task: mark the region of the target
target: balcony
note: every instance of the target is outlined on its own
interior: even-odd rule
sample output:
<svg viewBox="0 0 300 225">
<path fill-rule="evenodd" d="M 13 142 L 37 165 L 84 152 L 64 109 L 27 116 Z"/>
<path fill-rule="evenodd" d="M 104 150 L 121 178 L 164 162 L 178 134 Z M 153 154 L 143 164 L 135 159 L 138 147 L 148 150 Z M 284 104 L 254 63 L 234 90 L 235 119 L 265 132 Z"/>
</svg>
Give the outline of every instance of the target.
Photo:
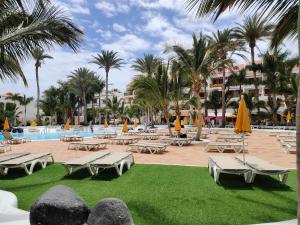
<svg viewBox="0 0 300 225">
<path fill-rule="evenodd" d="M 210 88 L 221 87 L 223 87 L 223 84 L 210 84 Z"/>
</svg>

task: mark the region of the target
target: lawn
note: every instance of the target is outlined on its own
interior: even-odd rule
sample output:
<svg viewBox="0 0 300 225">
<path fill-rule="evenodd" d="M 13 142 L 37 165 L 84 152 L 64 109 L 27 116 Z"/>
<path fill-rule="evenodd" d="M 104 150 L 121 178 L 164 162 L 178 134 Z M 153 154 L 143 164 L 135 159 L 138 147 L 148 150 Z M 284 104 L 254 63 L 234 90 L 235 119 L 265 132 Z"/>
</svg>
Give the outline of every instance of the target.
<svg viewBox="0 0 300 225">
<path fill-rule="evenodd" d="M 87 171 L 83 170 L 64 178 L 65 170 L 60 164 L 49 165 L 46 169 L 37 171 L 32 176 L 25 176 L 23 171 L 11 170 L 8 176 L 0 178 L 0 189 L 8 190 L 15 193 L 19 200 L 19 207 L 28 211 L 31 205 L 41 194 L 54 185 L 63 184 L 71 187 L 92 207 L 100 200 L 107 197 L 115 197 L 124 200 L 127 204 L 133 216 L 135 225 L 239 225 L 292 219 L 296 217 L 296 171 L 291 172 L 286 186 L 281 185 L 274 179 L 262 176 L 258 176 L 254 184 L 250 185 L 244 183 L 242 177 L 227 175 L 221 177 L 222 185 L 217 185 L 209 175 L 206 168 L 154 165 L 135 165 L 121 177 L 117 177 L 113 171 L 106 171 L 96 178 L 90 178 Z"/>
</svg>

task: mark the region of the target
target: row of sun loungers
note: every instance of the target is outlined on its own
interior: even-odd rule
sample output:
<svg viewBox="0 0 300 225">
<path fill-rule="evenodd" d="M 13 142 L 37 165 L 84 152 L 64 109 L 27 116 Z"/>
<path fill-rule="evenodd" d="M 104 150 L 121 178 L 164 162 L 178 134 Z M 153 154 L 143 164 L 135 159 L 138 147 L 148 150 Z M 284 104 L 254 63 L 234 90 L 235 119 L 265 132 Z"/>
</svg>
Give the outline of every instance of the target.
<svg viewBox="0 0 300 225">
<path fill-rule="evenodd" d="M 171 145 L 177 145 L 181 147 L 183 146 L 190 145 L 193 140 L 192 138 L 167 138 L 163 139 L 163 141 Z"/>
<path fill-rule="evenodd" d="M 31 175 L 33 172 L 34 168 L 36 164 L 40 164 L 44 169 L 46 167 L 49 159 L 53 162 L 55 161 L 50 153 L 21 153 L 17 153 L 15 154 L 11 154 L 0 157 L 0 175 L 5 175 L 7 174 L 9 169 L 16 168 L 20 168 L 24 169 L 27 175 Z"/>
<path fill-rule="evenodd" d="M 0 144 L 0 153 L 4 153 L 12 150 L 10 145 L 6 144 Z"/>
<path fill-rule="evenodd" d="M 122 136 L 118 137 L 110 139 L 110 143 L 113 144 L 122 145 L 126 145 L 136 143 L 140 140 L 138 139 L 140 138 L 128 136 Z"/>
<path fill-rule="evenodd" d="M 88 151 L 95 150 L 103 149 L 107 147 L 107 143 L 106 141 L 102 141 L 100 142 L 71 142 L 68 147 L 68 150 L 84 150 Z"/>
<path fill-rule="evenodd" d="M 120 177 L 123 173 L 124 166 L 126 166 L 128 170 L 134 162 L 134 159 L 132 153 L 124 152 L 112 152 L 102 151 L 104 152 L 99 152 L 91 154 L 72 160 L 68 161 L 64 163 L 63 164 L 67 171 L 69 175 L 75 171 L 73 170 L 84 169 L 82 168 L 87 168 L 92 176 L 96 175 L 100 173 L 100 171 L 111 168 L 114 168 Z"/>
<path fill-rule="evenodd" d="M 221 135 L 217 137 L 216 140 L 218 142 L 241 142 L 243 139 L 243 137 L 239 135 Z"/>
<path fill-rule="evenodd" d="M 14 138 L 10 133 L 6 131 L 2 131 L 2 134 L 5 139 L 6 140 L 2 141 L 2 144 L 12 144 L 12 145 L 16 144 L 20 144 L 24 143 L 31 142 L 31 139 L 29 138 Z"/>
<path fill-rule="evenodd" d="M 243 162 L 243 158 L 240 156 L 235 157 L 221 156 L 210 156 L 208 162 L 209 173 L 214 177 L 215 182 L 219 182 L 219 178 L 220 174 L 224 173 L 228 174 L 243 175 L 246 183 L 253 183 L 256 175 L 258 174 L 272 176 L 278 176 L 280 182 L 284 184 L 286 183 L 288 176 L 288 170 L 284 168 L 274 165 L 269 162 L 253 156 L 247 156 L 246 158 L 245 165 Z"/>
<path fill-rule="evenodd" d="M 294 154 L 296 153 L 296 133 L 292 132 L 285 132 L 283 133 L 277 133 L 276 137 L 285 153 L 289 153 Z"/>
<path fill-rule="evenodd" d="M 63 135 L 65 136 L 61 136 L 60 140 L 64 142 L 72 142 L 79 141 L 83 141 L 83 137 L 78 135 Z"/>
</svg>

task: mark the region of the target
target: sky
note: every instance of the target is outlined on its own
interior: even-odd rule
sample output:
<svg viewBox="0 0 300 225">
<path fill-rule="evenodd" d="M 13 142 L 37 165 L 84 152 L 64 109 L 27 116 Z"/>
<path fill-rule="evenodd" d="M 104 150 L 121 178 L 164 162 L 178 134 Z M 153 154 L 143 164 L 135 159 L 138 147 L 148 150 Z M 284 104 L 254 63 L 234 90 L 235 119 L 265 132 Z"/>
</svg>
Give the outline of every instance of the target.
<svg viewBox="0 0 300 225">
<path fill-rule="evenodd" d="M 109 80 L 110 88 L 117 88 L 122 91 L 126 90 L 126 86 L 137 73 L 131 69 L 132 62 L 137 58 L 150 53 L 161 57 L 166 46 L 173 44 L 179 44 L 187 48 L 191 46 L 192 36 L 194 31 L 197 35 L 201 32 L 208 35 L 220 29 L 235 27 L 237 23 L 242 23 L 244 16 L 235 11 L 225 12 L 214 24 L 210 18 L 196 18 L 193 12 L 189 12 L 185 9 L 184 0 L 52 0 L 53 3 L 61 8 L 85 34 L 78 53 L 73 52 L 67 48 L 56 47 L 46 52 L 54 58 L 43 61 L 40 70 L 40 82 L 41 92 L 53 85 L 55 86 L 58 80 L 67 80 L 67 77 L 76 69 L 80 67 L 87 67 L 95 72 L 104 78 L 104 71 L 91 63 L 92 57 L 102 50 L 113 50 L 118 52 L 120 57 L 124 59 L 125 65 L 119 70 L 112 70 L 109 75 Z M 29 96 L 36 96 L 36 89 L 34 61 L 30 59 L 22 65 L 30 87 L 25 88 L 21 81 L 13 82 L 6 81 L 0 84 L 1 94 L 8 92 L 20 93 Z M 294 55 L 296 54 L 297 46 L 295 42 L 291 40 L 287 40 L 284 47 Z M 267 49 L 268 41 L 258 43 L 259 51 L 263 52 Z M 237 63 L 244 63 L 243 59 L 236 58 Z"/>
</svg>

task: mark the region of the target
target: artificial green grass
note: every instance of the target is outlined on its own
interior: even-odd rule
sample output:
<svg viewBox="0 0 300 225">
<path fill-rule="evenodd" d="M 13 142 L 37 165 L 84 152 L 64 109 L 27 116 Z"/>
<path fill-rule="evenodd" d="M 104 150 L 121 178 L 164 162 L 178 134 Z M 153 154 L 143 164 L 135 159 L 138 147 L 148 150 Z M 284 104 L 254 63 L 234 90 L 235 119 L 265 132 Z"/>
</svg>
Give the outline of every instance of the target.
<svg viewBox="0 0 300 225">
<path fill-rule="evenodd" d="M 242 177 L 229 175 L 221 175 L 221 185 L 216 185 L 208 172 L 207 168 L 155 165 L 135 165 L 121 177 L 117 177 L 114 170 L 104 172 L 96 178 L 91 178 L 86 170 L 79 171 L 70 176 L 66 177 L 64 167 L 58 164 L 53 164 L 43 170 L 39 170 L 30 176 L 25 176 L 24 171 L 11 170 L 7 176 L 0 178 L 0 189 L 10 191 L 16 194 L 19 200 L 19 207 L 28 211 L 31 205 L 41 194 L 54 185 L 62 184 L 71 187 L 92 207 L 101 199 L 109 197 L 119 198 L 126 202 L 133 216 L 135 225 L 239 225 L 268 222 L 291 219 L 296 217 L 296 171 L 291 172 L 286 186 L 281 184 L 275 179 L 263 176 L 257 176 L 254 185 L 245 184 Z"/>
</svg>

